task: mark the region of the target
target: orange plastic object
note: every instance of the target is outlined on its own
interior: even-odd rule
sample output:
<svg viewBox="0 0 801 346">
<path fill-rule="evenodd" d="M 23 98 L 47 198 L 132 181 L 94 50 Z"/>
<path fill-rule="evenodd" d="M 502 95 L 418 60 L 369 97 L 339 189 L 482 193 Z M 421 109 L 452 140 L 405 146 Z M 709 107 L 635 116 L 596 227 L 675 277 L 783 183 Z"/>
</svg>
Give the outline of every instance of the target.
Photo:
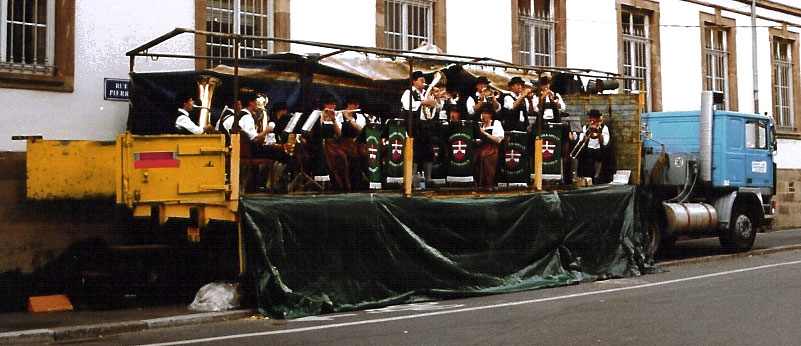
<svg viewBox="0 0 801 346">
<path fill-rule="evenodd" d="M 66 295 L 60 294 L 61 295 L 41 296 L 34 296 L 29 298 L 28 310 L 32 313 L 66 311 L 73 310 L 73 306 Z"/>
</svg>

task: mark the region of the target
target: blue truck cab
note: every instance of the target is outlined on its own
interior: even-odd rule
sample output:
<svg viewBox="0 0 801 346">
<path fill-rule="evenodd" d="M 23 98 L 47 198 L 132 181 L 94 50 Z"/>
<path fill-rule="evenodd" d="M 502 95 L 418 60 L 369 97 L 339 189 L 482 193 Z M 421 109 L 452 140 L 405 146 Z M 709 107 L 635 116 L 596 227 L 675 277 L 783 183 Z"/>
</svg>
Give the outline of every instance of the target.
<svg viewBox="0 0 801 346">
<path fill-rule="evenodd" d="M 768 215 L 772 214 L 771 200 L 775 190 L 775 165 L 773 159 L 776 148 L 773 120 L 765 115 L 713 110 L 710 103 L 707 111 L 691 111 L 644 113 L 642 117 L 643 169 L 644 184 L 652 188 L 663 201 L 669 226 L 662 238 L 673 239 L 679 234 L 716 232 L 720 235 L 722 245 L 736 251 L 747 250 L 752 246 L 756 231 L 772 221 Z"/>
</svg>

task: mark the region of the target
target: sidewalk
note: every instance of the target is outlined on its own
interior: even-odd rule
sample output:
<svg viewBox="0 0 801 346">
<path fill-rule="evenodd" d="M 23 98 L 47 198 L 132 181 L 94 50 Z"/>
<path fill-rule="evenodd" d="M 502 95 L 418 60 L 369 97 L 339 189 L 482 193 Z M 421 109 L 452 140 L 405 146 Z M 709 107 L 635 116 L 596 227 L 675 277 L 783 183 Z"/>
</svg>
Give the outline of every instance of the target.
<svg viewBox="0 0 801 346">
<path fill-rule="evenodd" d="M 144 330 L 210 322 L 246 318 L 256 314 L 256 311 L 247 309 L 218 312 L 199 313 L 189 310 L 184 306 L 157 307 L 104 311 L 70 311 L 51 313 L 40 313 L 36 314 L 25 312 L 9 313 L 3 314 L 0 318 L 0 344 L 42 343 L 81 339 L 94 338 L 104 335 L 140 331 Z"/>
</svg>

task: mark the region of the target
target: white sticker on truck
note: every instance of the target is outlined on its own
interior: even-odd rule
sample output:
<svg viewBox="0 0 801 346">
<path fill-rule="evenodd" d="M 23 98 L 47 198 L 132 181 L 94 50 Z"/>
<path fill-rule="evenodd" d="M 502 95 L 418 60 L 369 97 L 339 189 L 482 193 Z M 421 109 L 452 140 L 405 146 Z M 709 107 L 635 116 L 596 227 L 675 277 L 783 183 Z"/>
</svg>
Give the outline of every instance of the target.
<svg viewBox="0 0 801 346">
<path fill-rule="evenodd" d="M 767 173 L 767 162 L 765 161 L 752 161 L 751 164 L 751 169 L 753 173 Z"/>
</svg>

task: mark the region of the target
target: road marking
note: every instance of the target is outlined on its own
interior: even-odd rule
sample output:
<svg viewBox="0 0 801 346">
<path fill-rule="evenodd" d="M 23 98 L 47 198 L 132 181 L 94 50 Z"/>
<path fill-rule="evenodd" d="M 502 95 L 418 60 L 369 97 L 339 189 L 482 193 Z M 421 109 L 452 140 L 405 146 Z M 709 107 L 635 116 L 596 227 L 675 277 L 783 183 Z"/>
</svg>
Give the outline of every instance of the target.
<svg viewBox="0 0 801 346">
<path fill-rule="evenodd" d="M 428 302 L 424 303 L 415 303 L 411 304 L 395 305 L 382 308 L 364 310 L 367 314 L 384 313 L 392 312 L 409 311 L 433 311 L 451 309 L 459 308 L 464 306 L 464 304 L 448 304 L 442 305 L 437 302 Z"/>
<path fill-rule="evenodd" d="M 625 287 L 621 287 L 595 291 L 578 293 L 552 297 L 472 307 L 450 310 L 436 311 L 411 315 L 400 316 L 376 319 L 339 323 L 324 325 L 280 330 L 213 337 L 143 345 L 144 346 L 179 345 L 197 343 L 205 343 L 218 341 L 271 335 L 297 333 L 310 331 L 379 323 L 411 319 L 490 309 L 561 300 L 637 289 L 641 289 L 709 278 L 778 267 L 783 266 L 801 264 L 801 260 L 772 264 L 708 274 L 691 277 Z"/>
<path fill-rule="evenodd" d="M 352 316 L 356 316 L 358 314 L 354 313 L 347 313 L 349 314 L 330 315 L 326 315 L 310 316 L 289 320 L 289 322 L 299 322 L 320 321 L 330 321 L 336 318 Z"/>
</svg>

